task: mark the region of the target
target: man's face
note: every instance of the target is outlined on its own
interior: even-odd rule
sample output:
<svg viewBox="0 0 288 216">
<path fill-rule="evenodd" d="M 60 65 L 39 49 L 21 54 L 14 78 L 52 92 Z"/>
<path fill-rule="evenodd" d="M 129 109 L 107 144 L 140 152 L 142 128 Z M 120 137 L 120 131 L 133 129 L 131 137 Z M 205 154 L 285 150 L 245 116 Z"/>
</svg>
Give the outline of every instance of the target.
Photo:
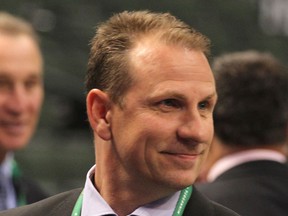
<svg viewBox="0 0 288 216">
<path fill-rule="evenodd" d="M 164 45 L 160 43 L 148 41 L 138 45 L 130 53 L 130 71 L 134 80 L 134 84 L 125 95 L 122 108 L 114 104 L 111 110 L 112 145 L 119 161 L 117 170 L 128 180 L 136 181 L 139 185 L 160 188 L 167 188 L 180 189 L 192 184 L 197 177 L 201 165 L 206 156 L 213 134 L 213 124 L 212 113 L 216 100 L 215 84 L 211 70 L 206 58 L 202 52 L 190 50 L 181 47 Z"/>
<path fill-rule="evenodd" d="M 0 151 L 4 152 L 18 149 L 26 145 L 29 141 L 33 133 L 38 120 L 39 112 L 42 104 L 43 96 L 42 71 L 42 59 L 39 48 L 33 40 L 27 36 L 11 36 L 3 34 L 0 34 Z"/>
</svg>

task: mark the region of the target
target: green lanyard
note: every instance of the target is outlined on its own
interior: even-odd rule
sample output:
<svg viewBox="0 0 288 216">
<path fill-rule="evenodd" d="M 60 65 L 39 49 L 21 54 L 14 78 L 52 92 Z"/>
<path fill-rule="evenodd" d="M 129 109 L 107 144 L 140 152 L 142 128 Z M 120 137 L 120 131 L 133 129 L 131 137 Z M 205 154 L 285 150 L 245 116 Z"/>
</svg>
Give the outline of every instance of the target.
<svg viewBox="0 0 288 216">
<path fill-rule="evenodd" d="M 83 201 L 83 191 L 82 191 L 77 200 L 72 212 L 71 216 L 80 216 L 81 214 L 82 205 Z"/>
<path fill-rule="evenodd" d="M 173 213 L 173 216 L 182 216 L 186 206 L 191 196 L 193 188 L 191 187 L 193 186 L 188 186 L 190 187 L 187 187 L 181 191 L 178 201 L 176 205 L 176 207 Z"/>
<path fill-rule="evenodd" d="M 13 180 L 18 181 L 20 181 L 21 173 L 19 166 L 15 160 L 13 160 L 12 169 L 12 176 Z M 24 195 L 23 191 L 19 191 L 19 194 L 17 196 L 17 206 L 22 206 L 27 204 L 27 202 L 25 194 Z"/>
<path fill-rule="evenodd" d="M 176 207 L 173 213 L 173 216 L 182 216 L 189 199 L 190 199 L 192 192 L 192 186 L 189 186 L 181 191 L 179 198 L 177 202 Z M 77 200 L 72 212 L 71 216 L 80 216 L 81 214 L 82 205 L 83 201 L 83 190 Z"/>
</svg>

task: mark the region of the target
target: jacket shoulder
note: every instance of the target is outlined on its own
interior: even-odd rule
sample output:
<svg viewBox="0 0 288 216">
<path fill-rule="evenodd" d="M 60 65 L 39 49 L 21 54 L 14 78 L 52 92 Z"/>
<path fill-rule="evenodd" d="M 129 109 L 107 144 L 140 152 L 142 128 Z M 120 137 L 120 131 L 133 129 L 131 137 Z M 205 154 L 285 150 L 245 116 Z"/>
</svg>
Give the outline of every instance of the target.
<svg viewBox="0 0 288 216">
<path fill-rule="evenodd" d="M 5 211 L 0 213 L 0 216 L 29 216 L 33 215 L 50 216 L 70 216 L 72 212 L 72 210 L 82 190 L 82 189 L 78 188 L 80 189 L 76 189 L 53 196 L 35 203 L 28 205 L 20 207 Z"/>
<path fill-rule="evenodd" d="M 30 204 L 41 200 L 46 198 L 49 197 L 49 194 L 44 190 L 40 186 L 37 182 L 32 179 L 28 178 L 25 176 L 19 176 L 21 177 L 13 178 L 13 182 L 14 188 L 16 192 L 17 197 L 22 196 L 24 196 L 26 200 L 26 204 Z"/>
<path fill-rule="evenodd" d="M 193 186 L 193 191 L 190 199 L 188 202 L 183 215 L 186 216 L 191 216 L 189 215 L 198 216 L 239 216 L 238 214 L 231 210 L 215 202 L 210 200 L 203 195 L 194 187 Z"/>
</svg>

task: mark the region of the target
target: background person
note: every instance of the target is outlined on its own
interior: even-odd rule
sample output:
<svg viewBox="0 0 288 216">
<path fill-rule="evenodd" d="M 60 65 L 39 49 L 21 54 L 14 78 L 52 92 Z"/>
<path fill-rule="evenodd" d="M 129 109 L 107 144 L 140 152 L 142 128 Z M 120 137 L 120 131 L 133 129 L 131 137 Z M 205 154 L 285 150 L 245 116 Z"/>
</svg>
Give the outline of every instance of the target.
<svg viewBox="0 0 288 216">
<path fill-rule="evenodd" d="M 169 14 L 153 13 L 145 11 L 136 12 L 125 12 L 115 15 L 99 27 L 92 41 L 86 84 L 87 90 L 87 108 L 88 118 L 94 135 L 96 163 L 87 174 L 86 183 L 82 194 L 80 189 L 74 190 L 25 207 L 16 209 L 0 214 L 8 216 L 41 215 L 65 216 L 76 215 L 88 216 L 93 215 L 136 215 L 140 216 L 147 215 L 165 216 L 170 215 L 190 215 L 199 216 L 220 215 L 237 215 L 224 207 L 209 201 L 192 187 L 207 153 L 213 136 L 213 125 L 212 114 L 216 99 L 215 85 L 213 76 L 205 54 L 209 48 L 209 40 L 204 36 Z"/>
<path fill-rule="evenodd" d="M 5 12 L 0 12 L 0 165 L 0 210 L 11 208 L 21 205 L 34 202 L 46 197 L 44 192 L 36 184 L 22 176 L 13 156 L 14 151 L 25 147 L 31 139 L 37 124 L 39 114 L 43 99 L 43 83 L 42 78 L 43 62 L 36 34 L 30 24 L 22 19 L 9 14 Z"/>
<path fill-rule="evenodd" d="M 206 161 L 202 175 L 202 180 L 204 176 L 209 183 L 197 185 L 197 188 L 211 199 L 224 205 L 245 216 L 287 215 L 288 209 L 288 168 L 285 162 L 285 149 L 287 144 L 288 128 L 288 78 L 287 69 L 271 54 L 254 51 L 244 51 L 226 54 L 215 59 L 213 66 L 218 95 L 218 101 L 214 112 L 215 134 L 211 150 Z"/>
</svg>

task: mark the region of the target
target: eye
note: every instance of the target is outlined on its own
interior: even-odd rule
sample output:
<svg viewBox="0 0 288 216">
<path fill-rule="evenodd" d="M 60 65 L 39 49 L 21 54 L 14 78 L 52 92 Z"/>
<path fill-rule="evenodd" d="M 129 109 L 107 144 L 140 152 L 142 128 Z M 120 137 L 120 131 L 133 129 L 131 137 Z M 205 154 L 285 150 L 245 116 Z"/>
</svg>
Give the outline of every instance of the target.
<svg viewBox="0 0 288 216">
<path fill-rule="evenodd" d="M 25 88 L 28 89 L 32 89 L 33 87 L 41 85 L 41 81 L 40 78 L 30 78 L 32 79 L 28 79 L 25 83 Z"/>
<path fill-rule="evenodd" d="M 1 79 L 0 77 L 0 90 L 2 91 L 9 90 L 13 85 L 10 81 L 6 79 Z"/>
<path fill-rule="evenodd" d="M 163 111 L 171 111 L 175 109 L 178 109 L 182 107 L 182 105 L 181 101 L 180 101 L 176 99 L 167 99 L 163 100 L 157 103 L 158 108 L 159 108 Z"/>
<path fill-rule="evenodd" d="M 36 80 L 30 80 L 25 82 L 25 87 L 28 89 L 30 89 L 38 83 L 34 81 Z"/>
<path fill-rule="evenodd" d="M 198 104 L 198 108 L 201 110 L 204 110 L 210 108 L 210 105 L 208 101 L 203 101 Z"/>
</svg>

